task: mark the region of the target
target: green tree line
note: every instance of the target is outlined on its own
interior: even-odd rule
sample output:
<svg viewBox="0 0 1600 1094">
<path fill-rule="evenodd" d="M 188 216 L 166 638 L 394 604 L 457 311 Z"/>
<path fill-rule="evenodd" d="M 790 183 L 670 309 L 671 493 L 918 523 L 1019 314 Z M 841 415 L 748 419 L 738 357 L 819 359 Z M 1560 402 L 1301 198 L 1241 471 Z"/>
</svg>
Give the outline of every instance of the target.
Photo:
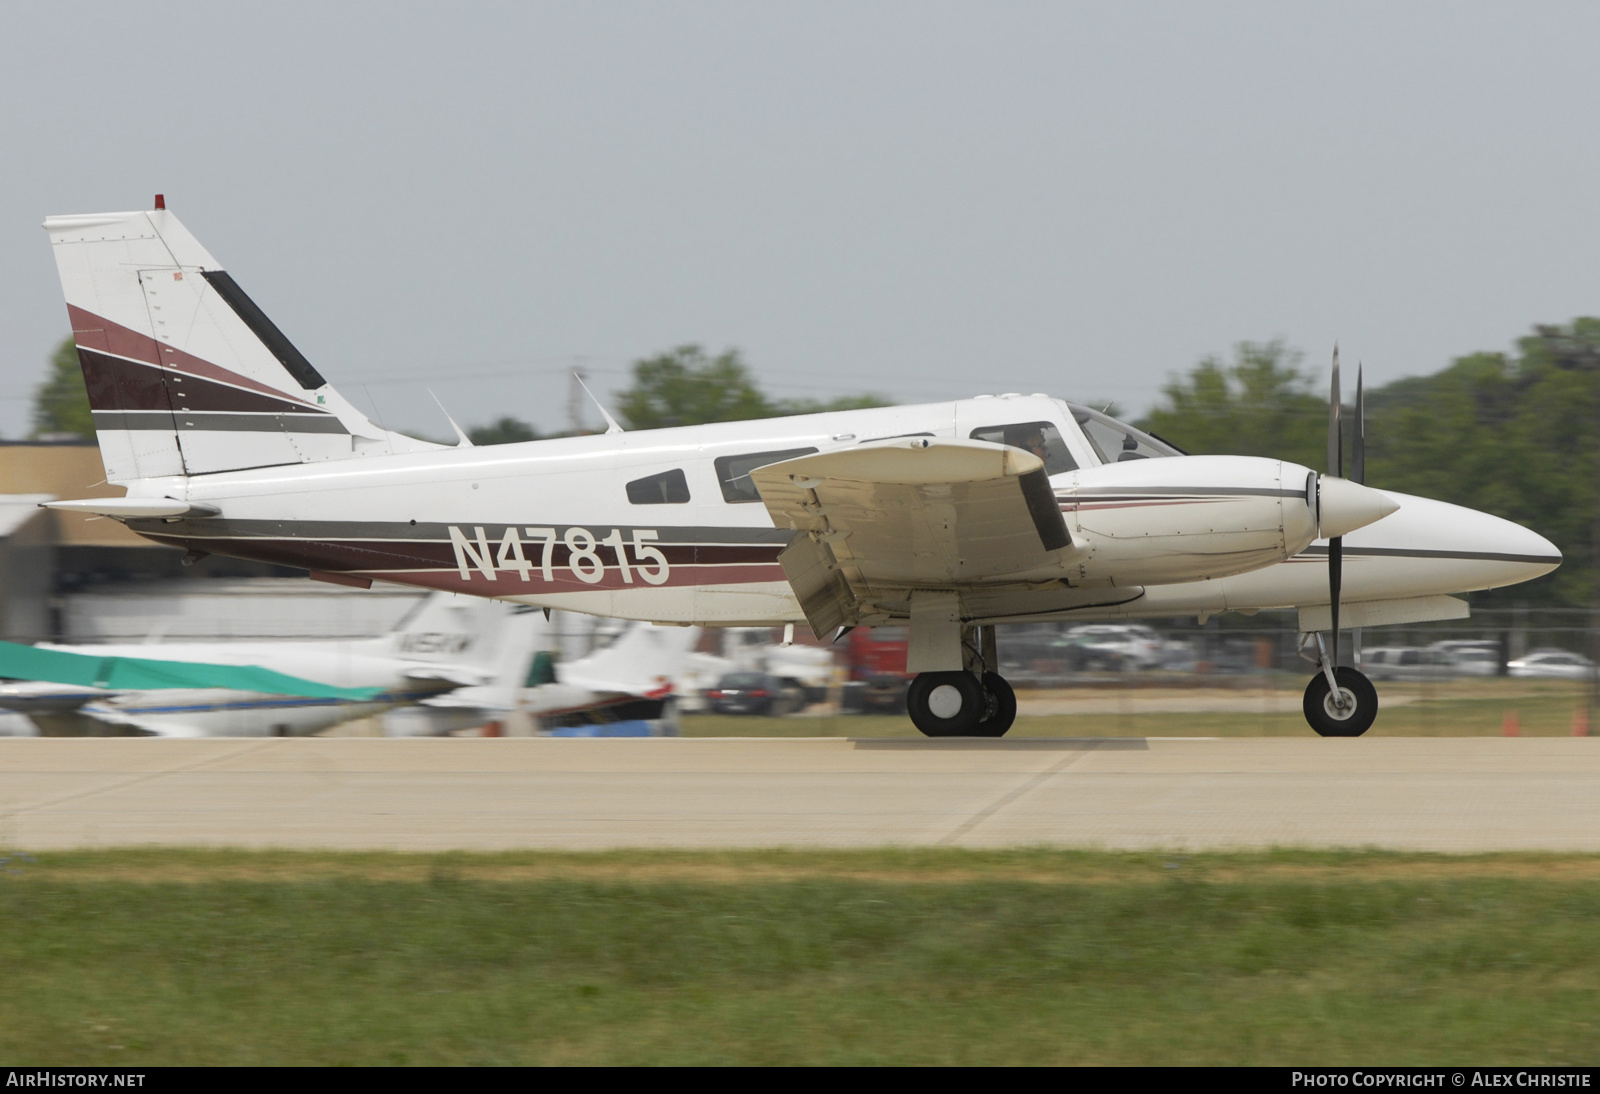
<svg viewBox="0 0 1600 1094">
<path fill-rule="evenodd" d="M 700 345 L 688 344 L 633 364 L 631 386 L 616 394 L 613 410 L 627 429 L 646 429 L 756 419 L 889 405 L 885 397 L 875 394 L 844 396 L 826 401 L 806 399 L 774 399 L 764 393 L 736 348 L 711 357 Z M 538 434 L 530 424 L 505 416 L 492 424 L 468 431 L 474 444 L 493 444 L 536 439 Z"/>
<path fill-rule="evenodd" d="M 1372 486 L 1439 499 L 1505 517 L 1538 531 L 1560 547 L 1566 562 L 1549 578 L 1489 595 L 1493 599 L 1573 606 L 1593 605 L 1597 591 L 1596 516 L 1600 493 L 1600 319 L 1582 317 L 1565 326 L 1538 326 L 1509 353 L 1478 353 L 1462 357 L 1437 374 L 1399 380 L 1366 392 L 1367 482 Z M 1162 401 L 1138 423 L 1191 453 L 1260 455 L 1288 459 L 1321 470 L 1326 460 L 1328 405 L 1326 370 L 1306 370 L 1302 355 L 1277 341 L 1237 345 L 1231 362 L 1211 357 L 1164 387 Z M 1344 385 L 1346 430 L 1353 430 L 1354 371 L 1346 369 Z"/>
<path fill-rule="evenodd" d="M 634 363 L 632 384 L 617 396 L 616 410 L 626 428 L 643 429 L 773 417 L 889 405 L 883 396 L 872 394 L 839 397 L 828 401 L 771 398 L 762 391 L 736 348 L 711 357 L 699 345 L 687 345 Z M 94 427 L 73 340 L 69 336 L 53 353 L 45 380 L 35 389 L 32 438 L 74 436 L 93 441 Z M 467 432 L 474 445 L 513 443 L 539 439 L 535 426 L 509 414 L 491 423 L 474 427 Z"/>
</svg>

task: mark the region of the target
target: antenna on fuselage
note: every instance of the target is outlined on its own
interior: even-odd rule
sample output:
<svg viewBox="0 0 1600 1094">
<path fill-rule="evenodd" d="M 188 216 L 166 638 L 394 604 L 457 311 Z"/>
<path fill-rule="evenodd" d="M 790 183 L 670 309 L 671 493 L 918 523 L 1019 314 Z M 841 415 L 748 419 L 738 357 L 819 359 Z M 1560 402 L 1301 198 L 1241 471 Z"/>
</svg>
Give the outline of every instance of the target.
<svg viewBox="0 0 1600 1094">
<path fill-rule="evenodd" d="M 444 415 L 458 438 L 457 447 L 475 447 L 471 439 L 461 428 L 444 407 L 442 403 L 431 389 L 427 388 L 428 393 Z"/>
<path fill-rule="evenodd" d="M 623 433 L 624 429 L 619 425 L 610 413 L 587 386 L 579 372 L 574 371 L 572 375 L 574 379 L 595 405 L 608 426 L 605 434 L 616 434 Z"/>
</svg>

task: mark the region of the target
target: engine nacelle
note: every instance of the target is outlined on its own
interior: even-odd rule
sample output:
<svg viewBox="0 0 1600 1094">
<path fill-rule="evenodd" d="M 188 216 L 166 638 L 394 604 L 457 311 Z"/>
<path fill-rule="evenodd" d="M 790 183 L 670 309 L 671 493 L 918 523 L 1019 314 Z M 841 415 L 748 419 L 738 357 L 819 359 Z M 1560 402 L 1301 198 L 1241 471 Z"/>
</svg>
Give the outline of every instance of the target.
<svg viewBox="0 0 1600 1094">
<path fill-rule="evenodd" d="M 1088 551 L 1078 568 L 1078 579 L 1087 583 L 1107 582 L 1119 586 L 1168 584 L 1229 576 L 1281 562 L 1303 551 L 1319 536 L 1319 475 L 1303 466 L 1278 460 L 1230 456 L 1191 456 L 1134 460 L 1055 476 L 1051 482 L 1075 539 Z M 1339 513 L 1321 512 L 1321 520 L 1344 527 L 1354 520 L 1365 525 L 1398 507 L 1383 494 L 1344 480 L 1328 480 L 1340 485 L 1320 507 L 1325 510 L 1336 499 Z"/>
</svg>

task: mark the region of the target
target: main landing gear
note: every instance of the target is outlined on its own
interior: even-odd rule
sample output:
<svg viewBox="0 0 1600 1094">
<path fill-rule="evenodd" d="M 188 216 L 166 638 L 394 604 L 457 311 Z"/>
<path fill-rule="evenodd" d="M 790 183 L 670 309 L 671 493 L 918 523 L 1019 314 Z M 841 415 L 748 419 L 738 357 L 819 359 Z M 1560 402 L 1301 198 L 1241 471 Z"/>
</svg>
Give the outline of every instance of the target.
<svg viewBox="0 0 1600 1094">
<path fill-rule="evenodd" d="M 933 671 L 919 673 L 910 684 L 907 694 L 907 709 L 913 724 L 928 737 L 1002 737 L 1013 724 L 1017 710 L 1016 695 L 1008 682 L 988 666 L 996 664 L 993 627 L 972 628 L 982 647 L 974 649 L 970 641 L 963 641 L 965 668 L 955 671 Z"/>
<path fill-rule="evenodd" d="M 1316 635 L 1318 671 L 1307 685 L 1303 700 L 1303 712 L 1310 727 L 1323 737 L 1358 737 L 1373 725 L 1378 708 L 1377 692 L 1370 680 L 1357 669 L 1347 666 L 1333 667 L 1321 640 L 1321 635 Z"/>
<path fill-rule="evenodd" d="M 1015 720 L 1017 706 L 1014 691 L 1004 678 L 993 672 L 984 672 L 980 678 L 967 670 L 946 672 L 923 672 L 914 678 L 908 690 L 907 707 L 912 721 L 921 732 L 930 737 L 1002 737 Z"/>
</svg>

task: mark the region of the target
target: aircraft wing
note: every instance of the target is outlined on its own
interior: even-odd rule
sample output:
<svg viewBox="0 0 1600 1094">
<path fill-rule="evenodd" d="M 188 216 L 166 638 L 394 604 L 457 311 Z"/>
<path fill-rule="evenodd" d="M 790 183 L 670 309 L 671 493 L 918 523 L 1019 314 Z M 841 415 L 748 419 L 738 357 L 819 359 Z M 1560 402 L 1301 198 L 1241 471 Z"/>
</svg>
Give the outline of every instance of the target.
<svg viewBox="0 0 1600 1094">
<path fill-rule="evenodd" d="M 982 441 L 917 437 L 874 442 L 772 464 L 750 473 L 776 525 L 798 531 L 779 559 L 816 635 L 857 620 L 862 603 L 874 588 L 951 588 L 1027 574 L 1077 551 L 1039 457 L 1020 449 Z"/>
<path fill-rule="evenodd" d="M 104 724 L 116 727 L 121 730 L 147 736 L 195 738 L 208 736 L 204 729 L 194 724 L 165 721 L 161 719 L 122 711 L 111 705 L 97 704 L 85 707 L 78 712 L 83 716 Z"/>
<path fill-rule="evenodd" d="M 434 682 L 440 685 L 442 690 L 483 685 L 489 683 L 493 678 L 492 672 L 464 665 L 428 664 L 405 670 L 405 679 L 422 682 Z"/>
<path fill-rule="evenodd" d="M 35 681 L 19 681 L 0 684 L 0 709 L 25 714 L 39 713 L 46 714 L 76 712 L 86 704 L 107 698 L 117 693 L 98 688 L 64 685 Z"/>
<path fill-rule="evenodd" d="M 13 679 L 50 682 L 106 691 L 206 688 L 219 688 L 296 696 L 366 701 L 383 690 L 375 687 L 345 688 L 296 677 L 255 665 L 176 660 L 155 660 L 112 652 L 114 646 L 88 654 L 46 645 L 30 646 L 0 641 L 0 674 Z"/>
</svg>

